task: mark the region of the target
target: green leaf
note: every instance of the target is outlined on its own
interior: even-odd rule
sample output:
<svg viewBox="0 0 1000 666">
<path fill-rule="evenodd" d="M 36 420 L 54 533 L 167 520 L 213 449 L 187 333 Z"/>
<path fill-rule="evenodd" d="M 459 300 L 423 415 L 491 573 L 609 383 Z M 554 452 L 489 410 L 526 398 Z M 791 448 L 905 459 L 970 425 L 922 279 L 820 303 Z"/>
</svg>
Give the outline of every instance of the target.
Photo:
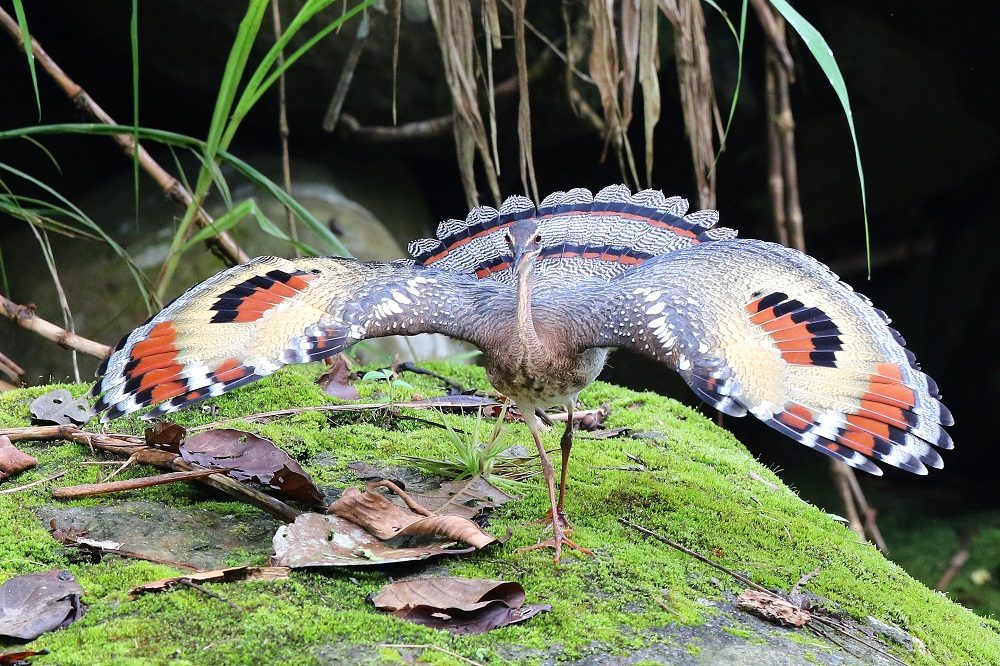
<svg viewBox="0 0 1000 666">
<path fill-rule="evenodd" d="M 737 70 L 737 78 L 726 124 L 721 137 L 720 146 L 712 165 L 710 172 L 714 170 L 724 150 L 738 101 L 743 71 L 743 58 L 747 12 L 749 0 L 743 0 L 741 4 L 740 25 L 738 33 L 730 20 L 727 13 L 713 0 L 703 0 L 709 5 L 715 9 L 722 17 L 726 23 L 736 42 L 738 55 Z"/>
<path fill-rule="evenodd" d="M 13 0 L 14 8 L 20 30 L 33 87 L 39 119 L 41 119 L 41 109 L 40 100 L 35 63 L 35 59 L 31 44 L 31 38 L 23 5 L 22 0 Z"/>
<path fill-rule="evenodd" d="M 859 147 L 856 135 L 853 116 L 844 79 L 831 49 L 821 34 L 785 0 L 770 0 L 771 3 L 799 35 L 829 80 L 842 105 L 852 138 L 860 187 L 864 221 L 865 245 L 869 279 L 871 276 L 871 256 L 865 182 Z"/>
</svg>

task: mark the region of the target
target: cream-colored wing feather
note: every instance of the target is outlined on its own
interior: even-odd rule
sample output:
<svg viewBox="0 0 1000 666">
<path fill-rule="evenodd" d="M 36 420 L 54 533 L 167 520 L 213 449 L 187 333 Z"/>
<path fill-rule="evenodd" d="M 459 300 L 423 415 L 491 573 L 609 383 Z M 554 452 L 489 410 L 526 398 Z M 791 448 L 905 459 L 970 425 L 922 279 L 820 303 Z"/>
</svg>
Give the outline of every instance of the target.
<svg viewBox="0 0 1000 666">
<path fill-rule="evenodd" d="M 475 342 L 475 316 L 500 285 L 478 282 L 475 278 L 415 267 L 408 262 L 364 263 L 349 259 L 322 257 L 290 260 L 272 257 L 262 257 L 219 273 L 185 292 L 166 308 L 125 337 L 98 372 L 100 378 L 91 391 L 98 398 L 95 408 L 106 421 L 154 404 L 160 405 L 147 416 L 158 416 L 262 378 L 285 364 L 311 362 L 339 352 L 360 340 L 387 335 L 439 332 Z"/>
<path fill-rule="evenodd" d="M 675 368 L 700 397 L 727 414 L 742 416 L 748 411 L 785 435 L 860 469 L 881 473 L 867 456 L 916 473 L 926 473 L 926 466 L 941 467 L 942 461 L 934 447 L 951 448 L 953 442 L 941 426 L 954 423 L 948 410 L 941 404 L 935 383 L 920 371 L 898 333 L 888 326 L 888 318 L 821 264 L 801 253 L 778 245 L 754 240 L 724 240 L 697 245 L 654 259 L 617 278 L 615 292 L 601 300 L 594 331 L 580 341 L 583 346 L 620 346 L 644 353 Z"/>
</svg>

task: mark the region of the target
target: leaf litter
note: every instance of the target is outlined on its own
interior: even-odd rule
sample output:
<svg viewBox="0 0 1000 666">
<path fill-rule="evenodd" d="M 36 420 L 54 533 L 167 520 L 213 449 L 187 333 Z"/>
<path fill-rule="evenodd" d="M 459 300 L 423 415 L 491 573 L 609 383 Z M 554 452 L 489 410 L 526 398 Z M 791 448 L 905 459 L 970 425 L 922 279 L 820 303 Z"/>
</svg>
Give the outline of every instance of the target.
<svg viewBox="0 0 1000 666">
<path fill-rule="evenodd" d="M 292 499 L 308 503 L 318 503 L 323 500 L 323 496 L 308 473 L 286 453 L 269 440 L 247 432 L 233 429 L 217 429 L 202 432 L 186 438 L 179 446 L 179 453 L 185 462 L 209 468 L 226 470 L 228 476 L 239 481 L 253 481 L 267 486 Z"/>
<path fill-rule="evenodd" d="M 93 413 L 90 405 L 85 398 L 75 399 L 66 389 L 55 389 L 34 399 L 30 404 L 31 421 L 32 425 L 82 425 L 90 419 Z"/>
<path fill-rule="evenodd" d="M 67 626 L 83 616 L 86 608 L 80 598 L 84 591 L 69 572 L 53 569 L 47 571 L 30 573 L 13 577 L 0 586 L 0 637 L 24 641 L 29 641 L 49 631 Z"/>
<path fill-rule="evenodd" d="M 418 578 L 394 582 L 384 586 L 370 599 L 377 608 L 414 623 L 450 631 L 456 634 L 477 634 L 527 620 L 541 612 L 551 611 L 551 606 L 546 604 L 525 604 L 525 589 L 517 582 L 456 577 Z"/>
<path fill-rule="evenodd" d="M 280 527 L 273 540 L 275 554 L 271 563 L 292 568 L 369 566 L 421 560 L 444 555 L 465 554 L 497 542 L 497 538 L 486 532 L 471 519 L 486 509 L 500 506 L 513 499 L 480 477 L 468 481 L 445 484 L 440 490 L 412 497 L 387 480 L 370 485 L 366 491 L 350 487 L 328 508 L 332 516 L 313 513 L 300 515 L 294 523 Z M 391 489 L 397 498 L 395 502 L 374 489 L 379 486 Z"/>
</svg>

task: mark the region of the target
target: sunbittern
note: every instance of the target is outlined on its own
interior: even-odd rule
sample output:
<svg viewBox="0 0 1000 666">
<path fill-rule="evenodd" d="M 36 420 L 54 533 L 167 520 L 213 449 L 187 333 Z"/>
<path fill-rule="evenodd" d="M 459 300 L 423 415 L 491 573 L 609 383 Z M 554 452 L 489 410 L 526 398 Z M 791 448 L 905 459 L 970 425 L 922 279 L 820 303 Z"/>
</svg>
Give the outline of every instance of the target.
<svg viewBox="0 0 1000 666">
<path fill-rule="evenodd" d="M 584 189 L 553 193 L 537 208 L 525 197 L 509 197 L 500 209 L 476 207 L 466 219 L 441 222 L 435 238 L 411 242 L 413 260 L 378 263 L 335 257 L 284 259 L 266 256 L 224 271 L 193 287 L 123 340 L 97 373 L 102 376 L 92 391 L 105 421 L 159 403 L 146 417 L 156 417 L 262 378 L 284 365 L 323 359 L 365 339 L 436 331 L 471 343 L 482 349 L 490 382 L 516 402 L 538 448 L 550 497 L 553 536 L 542 544 L 555 547 L 557 561 L 568 532 L 563 506 L 572 436 L 572 417 L 562 438 L 562 470 L 557 498 L 552 466 L 539 437 L 535 409 L 561 403 L 571 414 L 577 394 L 598 376 L 612 347 L 642 353 L 678 371 L 698 396 L 727 415 L 742 416 L 749 412 L 785 435 L 853 467 L 878 475 L 882 473 L 869 457 L 921 475 L 944 464 L 934 447 L 949 449 L 954 444 L 941 426 L 954 423 L 932 380 L 920 370 L 886 316 L 815 259 L 779 245 L 755 240 L 737 240 L 735 231 L 716 226 L 716 211 L 687 212 L 687 201 L 649 189 L 632 195 L 625 186 L 611 186 L 594 195 Z"/>
</svg>

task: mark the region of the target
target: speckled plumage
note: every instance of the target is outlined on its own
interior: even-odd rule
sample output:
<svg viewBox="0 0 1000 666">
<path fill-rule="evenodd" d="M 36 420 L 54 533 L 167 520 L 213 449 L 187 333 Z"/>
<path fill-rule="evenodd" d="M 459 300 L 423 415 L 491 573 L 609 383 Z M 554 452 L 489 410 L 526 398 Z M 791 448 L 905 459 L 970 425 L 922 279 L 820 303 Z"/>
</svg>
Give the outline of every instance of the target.
<svg viewBox="0 0 1000 666">
<path fill-rule="evenodd" d="M 524 197 L 511 197 L 500 209 L 476 208 L 466 219 L 441 222 L 436 238 L 412 242 L 413 261 L 363 263 L 343 258 L 259 259 L 227 270 L 199 284 L 124 339 L 99 372 L 96 407 L 108 420 L 155 403 L 154 417 L 265 376 L 282 365 L 325 358 L 365 338 L 438 331 L 481 347 L 491 382 L 527 411 L 552 404 L 570 404 L 578 392 L 597 377 L 611 347 L 630 348 L 676 370 L 699 396 L 727 414 L 741 416 L 749 412 L 783 434 L 860 469 L 879 474 L 873 458 L 919 474 L 943 464 L 935 449 L 952 447 L 943 427 L 953 422 L 931 379 L 922 373 L 885 316 L 820 263 L 796 251 L 761 241 L 736 239 L 734 231 L 718 226 L 715 211 L 687 212 L 687 201 L 651 190 L 631 194 L 622 186 L 611 186 L 594 195 L 583 189 L 553 193 L 537 209 Z M 529 234 L 514 244 L 511 234 Z"/>
</svg>

